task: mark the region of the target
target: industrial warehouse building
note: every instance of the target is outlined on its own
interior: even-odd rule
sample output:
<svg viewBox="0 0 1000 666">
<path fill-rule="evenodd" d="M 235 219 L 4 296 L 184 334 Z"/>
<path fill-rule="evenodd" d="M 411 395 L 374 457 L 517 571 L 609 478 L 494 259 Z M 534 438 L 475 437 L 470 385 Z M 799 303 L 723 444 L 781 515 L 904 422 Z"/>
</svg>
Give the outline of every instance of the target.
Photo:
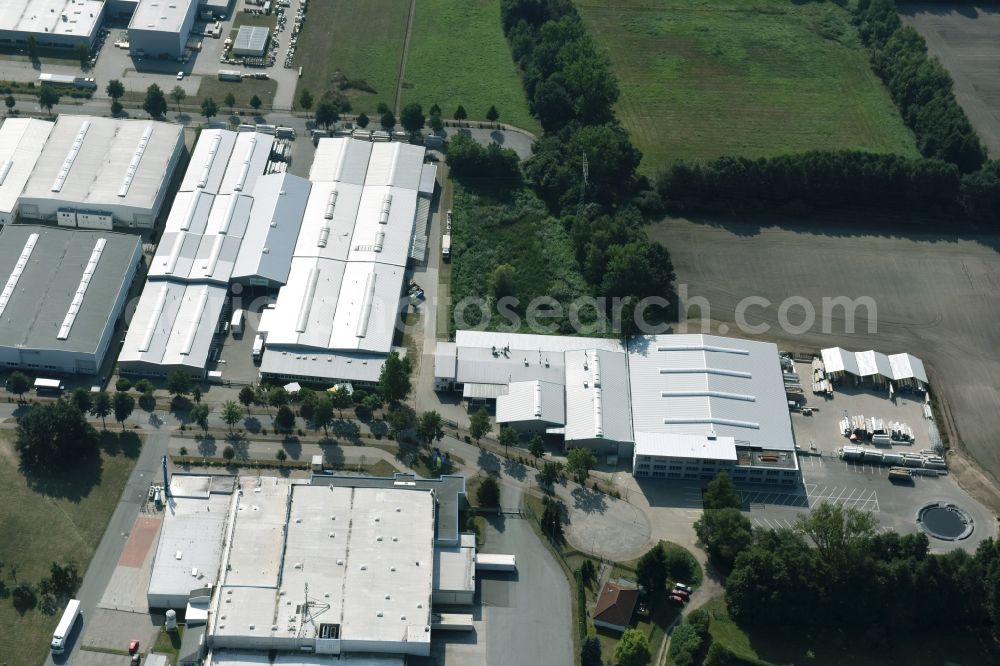
<svg viewBox="0 0 1000 666">
<path fill-rule="evenodd" d="M 777 347 L 771 343 L 697 334 L 683 335 L 637 336 L 629 341 L 628 356 L 635 448 L 632 473 L 638 477 L 690 479 L 709 479 L 724 470 L 737 482 L 796 484 L 801 480 Z"/>
<path fill-rule="evenodd" d="M 495 401 L 497 422 L 509 425 L 522 433 L 545 433 L 562 435 L 567 447 L 587 447 L 600 454 L 630 458 L 632 454 L 632 432 L 628 385 L 628 369 L 625 348 L 620 341 L 611 339 L 459 330 L 455 342 L 439 342 L 435 354 L 435 386 L 437 390 L 461 390 L 464 398 L 473 404 Z"/>
<path fill-rule="evenodd" d="M 213 129 L 202 131 L 169 215 L 119 358 L 119 370 L 124 374 L 165 376 L 177 368 L 203 378 L 221 318 L 227 313 L 229 285 L 233 282 L 252 285 L 279 286 L 287 280 L 293 249 L 310 189 L 310 181 L 285 173 L 268 173 L 274 139 L 271 135 Z"/>
<path fill-rule="evenodd" d="M 20 215 L 24 218 L 58 222 L 59 226 L 107 229 L 117 226 L 151 229 L 160 211 L 176 167 L 184 151 L 183 128 L 178 125 L 147 120 L 125 120 L 90 116 L 60 115 L 52 128 L 20 196 Z"/>
<path fill-rule="evenodd" d="M 400 473 L 392 478 L 316 476 L 307 484 L 273 476 L 240 478 L 234 493 L 233 477 L 174 474 L 170 481 L 170 495 L 153 565 L 148 597 L 150 608 L 185 609 L 189 617 L 207 615 L 206 645 L 212 652 L 211 664 L 296 663 L 313 655 L 341 656 L 346 664 L 365 664 L 377 656 L 401 665 L 403 655 L 429 655 L 431 629 L 443 621 L 431 614 L 441 605 L 465 607 L 474 601 L 476 560 L 474 536 L 459 533 L 458 515 L 465 492 L 464 477 L 446 476 L 431 481 Z"/>
<path fill-rule="evenodd" d="M 0 225 L 16 221 L 20 197 L 53 127 L 51 122 L 36 119 L 18 118 L 7 118 L 0 127 Z"/>
<path fill-rule="evenodd" d="M 39 46 L 71 48 L 81 44 L 92 47 L 102 23 L 105 11 L 105 0 L 19 0 L 0 3 L 0 44 L 23 46 L 27 44 L 29 37 L 34 37 Z"/>
<path fill-rule="evenodd" d="M 97 373 L 102 364 L 141 257 L 141 247 L 138 237 L 117 233 L 69 230 L 56 227 L 17 224 L 5 226 L 0 233 L 0 320 L 0 365 L 28 369 L 37 374 Z"/>
<path fill-rule="evenodd" d="M 495 401 L 497 424 L 507 424 L 525 434 L 534 432 L 561 436 L 566 447 L 587 447 L 599 454 L 632 459 L 635 476 L 684 479 L 708 479 L 724 469 L 737 481 L 793 485 L 801 481 L 777 346 L 767 343 L 699 335 L 640 336 L 631 339 L 626 347 L 614 339 L 500 333 L 459 330 L 455 342 L 439 342 L 435 354 L 435 390 L 460 390 L 470 406 Z"/>
<path fill-rule="evenodd" d="M 374 384 L 392 347 L 401 305 L 400 301 L 407 261 L 423 257 L 424 245 L 415 241 L 415 229 L 425 229 L 434 180 L 421 179 L 429 165 L 423 165 L 424 148 L 402 143 L 374 143 L 344 138 L 320 139 L 310 174 L 312 186 L 291 263 L 287 284 L 279 291 L 274 309 L 264 310 L 258 330 L 265 342 L 261 371 L 262 377 L 280 380 L 319 381 L 349 381 L 361 384 Z"/>
<path fill-rule="evenodd" d="M 140 0 L 128 26 L 129 46 L 129 54 L 135 58 L 167 58 L 180 59 L 184 54 L 190 32 L 195 21 L 198 9 L 198 0 Z"/>
</svg>

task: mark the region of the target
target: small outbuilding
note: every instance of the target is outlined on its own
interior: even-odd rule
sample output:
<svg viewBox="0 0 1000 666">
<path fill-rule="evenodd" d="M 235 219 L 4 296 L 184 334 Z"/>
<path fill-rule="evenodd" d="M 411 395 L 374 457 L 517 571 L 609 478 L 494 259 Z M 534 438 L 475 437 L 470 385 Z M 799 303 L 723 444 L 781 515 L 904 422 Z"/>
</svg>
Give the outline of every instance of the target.
<svg viewBox="0 0 1000 666">
<path fill-rule="evenodd" d="M 259 57 L 264 56 L 270 35 L 270 28 L 262 26 L 250 26 L 246 25 L 240 27 L 238 31 L 237 36 L 233 43 L 232 54 L 240 56 L 254 56 Z"/>
<path fill-rule="evenodd" d="M 593 622 L 595 626 L 621 632 L 628 628 L 639 597 L 639 591 L 637 587 L 611 582 L 606 582 L 602 589 L 593 612 Z"/>
</svg>

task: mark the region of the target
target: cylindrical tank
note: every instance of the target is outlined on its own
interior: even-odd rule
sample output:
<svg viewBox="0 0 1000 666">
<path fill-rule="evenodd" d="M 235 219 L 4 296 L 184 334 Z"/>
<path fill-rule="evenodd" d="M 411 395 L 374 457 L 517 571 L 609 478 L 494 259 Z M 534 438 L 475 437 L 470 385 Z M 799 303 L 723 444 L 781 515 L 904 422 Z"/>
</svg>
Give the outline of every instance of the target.
<svg viewBox="0 0 1000 666">
<path fill-rule="evenodd" d="M 171 609 L 166 611 L 165 628 L 168 631 L 175 631 L 177 628 L 177 622 L 176 611 Z"/>
</svg>

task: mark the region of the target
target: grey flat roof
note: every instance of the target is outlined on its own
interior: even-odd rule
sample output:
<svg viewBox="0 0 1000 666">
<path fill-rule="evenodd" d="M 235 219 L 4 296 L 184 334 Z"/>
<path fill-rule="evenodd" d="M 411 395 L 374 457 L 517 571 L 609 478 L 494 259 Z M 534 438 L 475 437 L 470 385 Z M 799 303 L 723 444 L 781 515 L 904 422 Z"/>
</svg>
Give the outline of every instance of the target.
<svg viewBox="0 0 1000 666">
<path fill-rule="evenodd" d="M 0 345 L 77 352 L 95 352 L 106 329 L 117 317 L 114 306 L 121 291 L 128 288 L 140 250 L 138 236 L 102 231 L 87 231 L 47 226 L 14 224 L 5 226 L 0 233 L 0 288 L 10 297 L 0 299 Z M 103 247 L 78 305 L 73 306 L 90 263 L 102 238 Z M 61 339 L 63 326 L 72 308 L 76 313 L 65 339 Z M 27 257 L 19 274 L 17 268 L 23 255 Z"/>
<path fill-rule="evenodd" d="M 50 35 L 69 35 L 89 38 L 97 27 L 104 10 L 104 0 L 19 0 L 0 3 L 0 30 L 5 30 L 28 33 L 37 33 L 46 37 Z"/>
<path fill-rule="evenodd" d="M 183 128 L 179 125 L 149 120 L 126 120 L 93 116 L 59 115 L 23 192 L 22 199 L 54 200 L 73 206 L 98 210 L 121 206 L 152 208 L 160 192 L 168 186 L 175 153 L 183 149 Z"/>
<path fill-rule="evenodd" d="M 370 477 L 323 475 L 312 476 L 312 485 L 331 485 L 339 487 L 374 488 L 397 488 L 417 490 L 434 490 L 437 503 L 437 523 L 435 532 L 437 541 L 458 543 L 460 531 L 458 521 L 461 499 L 465 494 L 465 476 L 447 475 L 434 479 L 423 479 L 407 473 L 398 473 L 391 477 Z"/>
<path fill-rule="evenodd" d="M 140 0 L 129 25 L 130 30 L 134 29 L 175 33 L 179 33 L 192 4 L 196 0 Z"/>
</svg>

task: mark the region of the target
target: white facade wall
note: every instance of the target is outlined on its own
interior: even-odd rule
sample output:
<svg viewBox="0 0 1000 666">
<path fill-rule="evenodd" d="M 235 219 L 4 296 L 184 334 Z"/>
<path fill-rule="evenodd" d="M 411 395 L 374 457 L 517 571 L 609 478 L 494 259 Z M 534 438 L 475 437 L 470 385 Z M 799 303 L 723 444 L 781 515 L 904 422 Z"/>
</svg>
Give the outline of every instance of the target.
<svg viewBox="0 0 1000 666">
<path fill-rule="evenodd" d="M 194 0 L 140 0 L 139 6 L 134 14 L 128 30 L 130 55 L 134 57 L 141 56 L 148 58 L 180 58 L 184 53 L 187 41 L 198 11 L 198 3 Z"/>
</svg>

